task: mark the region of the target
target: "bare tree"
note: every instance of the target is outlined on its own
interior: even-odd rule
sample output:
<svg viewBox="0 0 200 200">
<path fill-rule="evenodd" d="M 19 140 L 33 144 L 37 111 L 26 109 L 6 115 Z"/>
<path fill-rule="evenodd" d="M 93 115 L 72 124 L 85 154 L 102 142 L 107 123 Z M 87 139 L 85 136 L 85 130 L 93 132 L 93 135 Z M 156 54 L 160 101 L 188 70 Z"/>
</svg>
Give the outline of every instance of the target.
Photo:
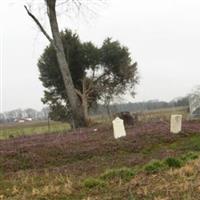
<svg viewBox="0 0 200 200">
<path fill-rule="evenodd" d="M 41 24 L 37 17 L 33 15 L 33 13 L 29 10 L 27 6 L 25 6 L 25 8 L 28 14 L 34 21 L 48 40 L 52 43 L 56 53 L 59 66 L 61 72 L 65 87 L 66 93 L 68 97 L 72 112 L 72 114 L 74 121 L 76 127 L 84 126 L 87 124 L 87 120 L 84 116 L 84 112 L 83 107 L 81 101 L 77 95 L 76 92 L 72 79 L 70 72 L 68 63 L 65 57 L 64 50 L 62 42 L 60 35 L 58 23 L 57 18 L 56 8 L 56 4 L 58 0 L 44 0 L 45 2 L 46 7 L 49 21 L 53 38 L 50 37 L 50 36 Z M 74 0 L 71 2 L 78 6 L 80 6 L 80 1 L 76 0 Z M 69 1 L 65 0 L 67 1 L 62 1 L 63 5 L 67 3 Z"/>
<path fill-rule="evenodd" d="M 198 85 L 194 87 L 191 93 L 190 95 L 189 93 L 189 102 L 190 114 L 193 116 L 200 116 L 200 85 Z"/>
</svg>

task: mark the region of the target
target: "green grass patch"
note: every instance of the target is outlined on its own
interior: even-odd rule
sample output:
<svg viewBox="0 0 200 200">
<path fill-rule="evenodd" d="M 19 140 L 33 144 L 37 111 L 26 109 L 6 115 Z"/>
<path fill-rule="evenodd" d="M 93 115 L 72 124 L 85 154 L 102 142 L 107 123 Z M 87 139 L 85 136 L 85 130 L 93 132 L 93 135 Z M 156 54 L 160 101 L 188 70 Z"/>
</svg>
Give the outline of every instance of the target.
<svg viewBox="0 0 200 200">
<path fill-rule="evenodd" d="M 183 160 L 185 162 L 192 160 L 194 160 L 198 158 L 199 158 L 199 157 L 198 153 L 194 152 L 189 152 L 185 154 L 186 155 L 181 156 L 181 160 Z"/>
<path fill-rule="evenodd" d="M 89 189 L 96 188 L 102 188 L 106 186 L 106 183 L 102 180 L 90 177 L 86 179 L 83 181 L 84 188 L 85 187 Z"/>
<path fill-rule="evenodd" d="M 124 167 L 125 168 L 116 169 L 112 169 L 108 170 L 100 176 L 101 179 L 106 180 L 110 180 L 115 178 L 119 178 L 123 180 L 128 181 L 133 177 L 135 176 L 135 172 L 132 169 Z"/>
<path fill-rule="evenodd" d="M 174 168 L 180 168 L 183 164 L 183 163 L 180 159 L 172 157 L 169 157 L 165 159 L 164 164 L 165 164 L 169 167 Z"/>
<path fill-rule="evenodd" d="M 174 150 L 190 151 L 200 151 L 200 136 L 199 134 L 195 134 L 188 137 L 180 138 L 179 140 L 171 144 L 169 147 Z"/>
<path fill-rule="evenodd" d="M 147 163 L 144 167 L 144 171 L 149 174 L 156 173 L 166 168 L 166 165 L 162 162 L 164 161 L 155 160 L 150 161 L 148 164 Z"/>
<path fill-rule="evenodd" d="M 186 139 L 185 144 L 186 145 L 184 145 L 186 149 L 194 151 L 200 151 L 200 135 L 195 135 L 192 137 L 188 138 L 188 142 Z"/>
<path fill-rule="evenodd" d="M 175 157 L 169 157 L 163 160 L 153 160 L 151 161 L 147 164 L 143 168 L 145 172 L 149 174 L 156 173 L 162 170 L 164 170 L 170 168 L 179 168 L 186 164 L 188 162 L 195 159 L 199 158 L 199 155 L 197 153 L 193 152 L 189 152 L 177 158 Z"/>
</svg>

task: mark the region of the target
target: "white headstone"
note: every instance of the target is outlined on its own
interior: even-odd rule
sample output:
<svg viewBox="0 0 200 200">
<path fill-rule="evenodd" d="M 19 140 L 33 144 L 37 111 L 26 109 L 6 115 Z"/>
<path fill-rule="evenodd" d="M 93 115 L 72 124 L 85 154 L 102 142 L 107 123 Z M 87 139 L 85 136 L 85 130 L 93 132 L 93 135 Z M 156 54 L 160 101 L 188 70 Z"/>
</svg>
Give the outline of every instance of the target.
<svg viewBox="0 0 200 200">
<path fill-rule="evenodd" d="M 123 136 L 126 136 L 126 132 L 124 127 L 124 123 L 123 120 L 117 117 L 118 118 L 116 118 L 112 121 L 113 125 L 114 135 L 115 139 L 119 138 Z"/>
<path fill-rule="evenodd" d="M 182 128 L 182 115 L 171 115 L 170 130 L 171 133 L 176 133 L 174 134 L 181 132 Z"/>
</svg>

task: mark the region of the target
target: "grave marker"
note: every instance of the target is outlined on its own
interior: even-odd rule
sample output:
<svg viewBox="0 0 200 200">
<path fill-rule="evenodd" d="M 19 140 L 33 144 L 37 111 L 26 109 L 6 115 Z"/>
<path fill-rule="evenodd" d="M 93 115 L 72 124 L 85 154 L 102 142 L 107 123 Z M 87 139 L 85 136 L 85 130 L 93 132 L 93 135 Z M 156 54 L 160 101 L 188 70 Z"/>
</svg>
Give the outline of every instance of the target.
<svg viewBox="0 0 200 200">
<path fill-rule="evenodd" d="M 123 120 L 117 117 L 118 118 L 116 118 L 112 121 L 113 125 L 114 135 L 115 139 L 125 136 L 126 136 L 126 132 L 124 127 L 124 123 Z"/>
<path fill-rule="evenodd" d="M 181 132 L 182 128 L 182 115 L 171 115 L 170 128 L 170 132 L 176 134 L 180 132 Z"/>
</svg>

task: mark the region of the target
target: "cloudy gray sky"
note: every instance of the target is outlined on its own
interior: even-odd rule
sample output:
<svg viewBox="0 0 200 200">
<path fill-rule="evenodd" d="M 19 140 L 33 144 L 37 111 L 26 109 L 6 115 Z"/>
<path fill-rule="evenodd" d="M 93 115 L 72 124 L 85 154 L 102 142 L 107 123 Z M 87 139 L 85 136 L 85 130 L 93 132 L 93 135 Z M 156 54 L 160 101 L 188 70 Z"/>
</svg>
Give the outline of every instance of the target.
<svg viewBox="0 0 200 200">
<path fill-rule="evenodd" d="M 84 13 L 85 17 L 82 15 L 72 19 L 68 17 L 60 19 L 62 28 L 70 28 L 77 32 L 82 40 L 86 41 L 90 40 L 99 45 L 108 36 L 118 40 L 129 48 L 133 58 L 139 65 L 140 83 L 137 88 L 137 94 L 135 99 L 127 98 L 131 101 L 145 101 L 151 99 L 171 100 L 176 97 L 183 96 L 189 93 L 192 88 L 200 83 L 200 0 L 150 0 L 110 0 L 107 4 L 97 8 L 96 11 L 97 15 Z M 1 111 L 11 110 L 17 108 L 24 108 L 31 107 L 37 109 L 41 109 L 43 105 L 40 100 L 43 94 L 43 88 L 41 83 L 38 79 L 39 73 L 37 67 L 37 61 L 44 48 L 48 43 L 44 37 L 38 30 L 36 26 L 27 15 L 23 7 L 22 1 L 17 1 L 13 4 L 6 0 L 0 0 L 0 32 L 1 42 L 0 46 L 1 60 L 1 74 L 0 78 L 1 88 Z M 48 27 L 46 19 L 41 21 Z M 39 13 L 40 19 L 44 16 Z M 92 0 L 94 2 L 99 0 Z"/>
</svg>

